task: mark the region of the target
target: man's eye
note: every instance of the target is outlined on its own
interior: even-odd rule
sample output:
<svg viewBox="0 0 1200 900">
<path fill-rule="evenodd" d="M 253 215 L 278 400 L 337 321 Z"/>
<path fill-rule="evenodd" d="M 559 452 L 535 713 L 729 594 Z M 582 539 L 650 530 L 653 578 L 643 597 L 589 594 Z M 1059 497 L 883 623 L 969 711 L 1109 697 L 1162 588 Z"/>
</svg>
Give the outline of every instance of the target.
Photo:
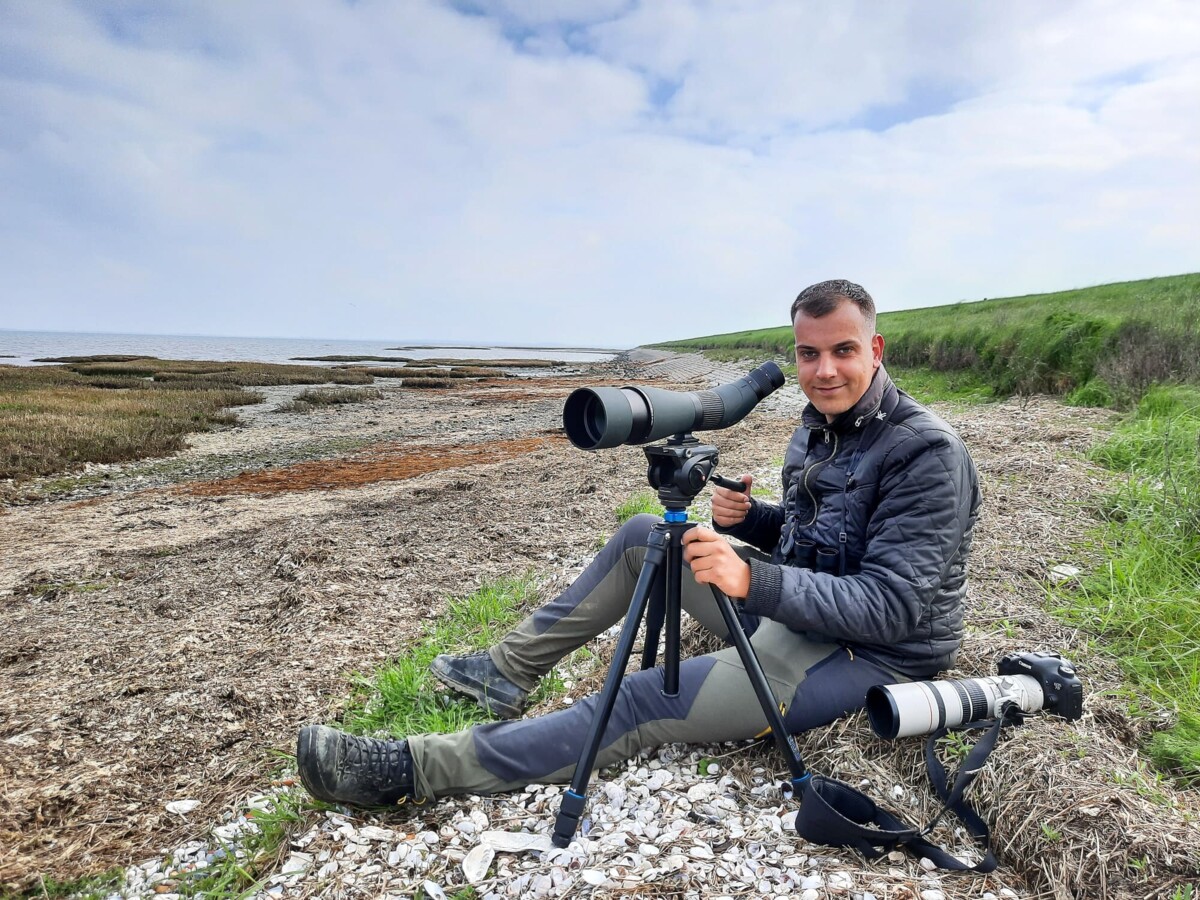
<svg viewBox="0 0 1200 900">
<path fill-rule="evenodd" d="M 809 350 L 802 350 L 797 352 L 798 358 L 803 359 L 810 360 L 816 358 L 817 354 L 815 351 Z"/>
</svg>

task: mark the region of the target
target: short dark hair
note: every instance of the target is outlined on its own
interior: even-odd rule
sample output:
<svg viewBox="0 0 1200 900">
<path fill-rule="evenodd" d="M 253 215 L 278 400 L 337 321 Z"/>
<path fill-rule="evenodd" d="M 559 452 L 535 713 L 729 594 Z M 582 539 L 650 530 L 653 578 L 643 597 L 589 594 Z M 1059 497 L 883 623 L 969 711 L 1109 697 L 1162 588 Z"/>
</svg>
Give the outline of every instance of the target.
<svg viewBox="0 0 1200 900">
<path fill-rule="evenodd" d="M 874 300 L 863 287 L 847 280 L 836 279 L 821 282 L 806 288 L 797 296 L 791 307 L 791 321 L 794 325 L 798 313 L 802 312 L 814 318 L 820 318 L 832 312 L 844 301 L 850 301 L 858 307 L 874 332 L 876 313 Z"/>
</svg>

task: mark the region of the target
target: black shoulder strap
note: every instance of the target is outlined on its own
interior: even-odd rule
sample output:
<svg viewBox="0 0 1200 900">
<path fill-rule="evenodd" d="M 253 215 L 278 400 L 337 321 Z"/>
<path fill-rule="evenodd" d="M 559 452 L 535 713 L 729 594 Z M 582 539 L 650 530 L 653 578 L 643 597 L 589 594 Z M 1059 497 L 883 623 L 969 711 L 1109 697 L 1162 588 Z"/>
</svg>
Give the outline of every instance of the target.
<svg viewBox="0 0 1200 900">
<path fill-rule="evenodd" d="M 925 828 L 918 830 L 845 783 L 818 775 L 810 778 L 803 793 L 795 827 L 800 836 L 814 843 L 853 848 L 871 860 L 901 846 L 915 855 L 926 857 L 942 869 L 988 873 L 999 866 L 991 847 L 988 826 L 962 796 L 980 772 L 985 761 L 995 747 L 1002 727 L 1020 721 L 1020 712 L 1010 706 L 998 719 L 972 723 L 963 729 L 990 728 L 964 759 L 953 784 L 948 787 L 946 771 L 934 753 L 934 744 L 950 730 L 942 729 L 930 736 L 926 743 L 926 763 L 931 781 L 944 806 Z M 968 865 L 925 839 L 948 810 L 962 821 L 984 852 L 983 860 L 974 865 Z"/>
</svg>

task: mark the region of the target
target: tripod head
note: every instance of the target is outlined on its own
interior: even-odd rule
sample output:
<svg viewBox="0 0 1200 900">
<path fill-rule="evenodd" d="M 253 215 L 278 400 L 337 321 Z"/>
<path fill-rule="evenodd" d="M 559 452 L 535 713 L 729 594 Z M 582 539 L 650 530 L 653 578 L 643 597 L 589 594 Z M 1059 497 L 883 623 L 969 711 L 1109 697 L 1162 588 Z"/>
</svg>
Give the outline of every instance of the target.
<svg viewBox="0 0 1200 900">
<path fill-rule="evenodd" d="M 717 447 L 701 443 L 689 432 L 681 432 L 671 437 L 664 445 L 651 445 L 643 448 L 648 461 L 647 478 L 652 488 L 656 489 L 658 497 L 668 513 L 685 511 L 708 482 L 719 461 L 719 451 Z"/>
</svg>

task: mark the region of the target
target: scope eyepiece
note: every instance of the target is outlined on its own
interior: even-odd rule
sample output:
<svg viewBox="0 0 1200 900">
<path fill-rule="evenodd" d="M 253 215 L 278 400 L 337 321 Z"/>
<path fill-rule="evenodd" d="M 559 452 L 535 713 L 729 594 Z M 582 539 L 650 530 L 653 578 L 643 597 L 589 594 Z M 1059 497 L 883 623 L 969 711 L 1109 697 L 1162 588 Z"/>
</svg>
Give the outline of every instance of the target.
<svg viewBox="0 0 1200 900">
<path fill-rule="evenodd" d="M 742 378 L 709 390 L 693 392 L 679 392 L 647 387 L 622 387 L 579 388 L 570 394 L 563 408 L 563 425 L 568 437 L 575 446 L 585 450 L 605 449 L 626 444 L 642 444 L 678 433 L 726 428 L 740 421 L 763 399 L 785 383 L 784 374 L 774 362 L 767 362 Z"/>
</svg>

